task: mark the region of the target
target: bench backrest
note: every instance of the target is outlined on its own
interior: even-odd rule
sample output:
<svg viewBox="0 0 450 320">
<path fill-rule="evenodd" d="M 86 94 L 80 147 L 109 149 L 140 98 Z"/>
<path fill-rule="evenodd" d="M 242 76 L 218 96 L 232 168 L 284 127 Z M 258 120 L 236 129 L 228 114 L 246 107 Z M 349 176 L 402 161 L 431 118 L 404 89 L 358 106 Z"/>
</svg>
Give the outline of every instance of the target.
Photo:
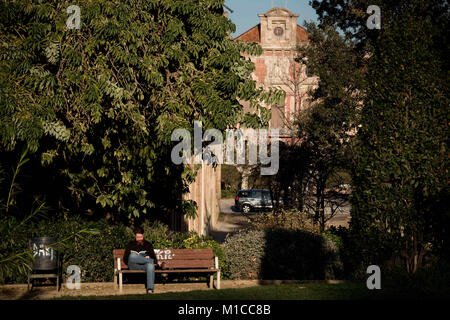
<svg viewBox="0 0 450 320">
<path fill-rule="evenodd" d="M 214 268 L 214 254 L 212 249 L 154 249 L 158 261 L 165 261 L 165 268 L 183 269 L 194 268 Z M 114 268 L 117 269 L 117 258 L 121 258 L 121 269 L 128 269 L 128 266 L 123 262 L 124 249 L 113 249 L 114 263 Z"/>
</svg>

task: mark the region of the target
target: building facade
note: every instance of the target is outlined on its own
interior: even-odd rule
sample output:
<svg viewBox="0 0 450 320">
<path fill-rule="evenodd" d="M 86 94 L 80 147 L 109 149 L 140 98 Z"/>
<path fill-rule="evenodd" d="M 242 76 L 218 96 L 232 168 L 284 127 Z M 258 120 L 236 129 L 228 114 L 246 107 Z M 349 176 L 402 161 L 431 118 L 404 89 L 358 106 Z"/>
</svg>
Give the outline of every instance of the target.
<svg viewBox="0 0 450 320">
<path fill-rule="evenodd" d="M 308 92 L 317 85 L 317 78 L 309 75 L 304 63 L 297 61 L 298 49 L 308 42 L 307 30 L 297 24 L 298 15 L 284 8 L 276 7 L 263 14 L 259 14 L 260 23 L 237 37 L 235 41 L 257 42 L 264 50 L 261 56 L 244 56 L 254 62 L 255 70 L 252 75 L 257 84 L 267 89 L 273 87 L 280 88 L 286 92 L 286 98 L 283 104 L 275 106 L 265 106 L 272 110 L 272 118 L 269 127 L 281 129 L 281 136 L 289 137 L 296 114 L 307 107 L 309 102 Z M 251 112 L 248 103 L 242 102 L 246 112 Z"/>
<path fill-rule="evenodd" d="M 286 98 L 283 104 L 275 106 L 265 106 L 271 109 L 272 113 L 270 128 L 280 129 L 281 139 L 290 141 L 293 123 L 296 114 L 308 106 L 308 91 L 317 85 L 317 78 L 309 76 L 304 64 L 296 61 L 298 48 L 307 43 L 308 39 L 306 30 L 297 24 L 298 15 L 284 8 L 274 8 L 263 14 L 259 14 L 260 23 L 236 38 L 235 41 L 257 42 L 263 49 L 262 56 L 243 56 L 255 63 L 255 70 L 252 75 L 257 84 L 267 89 L 273 87 L 280 88 L 286 92 Z M 220 211 L 219 202 L 221 195 L 221 166 L 214 167 L 203 162 L 194 182 L 189 186 L 189 192 L 184 196 L 184 200 L 191 200 L 196 202 L 198 210 L 196 218 L 176 217 L 172 222 L 173 229 L 183 231 L 195 231 L 200 235 L 207 235 L 215 228 Z M 245 112 L 252 112 L 247 101 L 241 101 Z M 243 177 L 248 175 L 245 166 L 241 168 Z"/>
</svg>

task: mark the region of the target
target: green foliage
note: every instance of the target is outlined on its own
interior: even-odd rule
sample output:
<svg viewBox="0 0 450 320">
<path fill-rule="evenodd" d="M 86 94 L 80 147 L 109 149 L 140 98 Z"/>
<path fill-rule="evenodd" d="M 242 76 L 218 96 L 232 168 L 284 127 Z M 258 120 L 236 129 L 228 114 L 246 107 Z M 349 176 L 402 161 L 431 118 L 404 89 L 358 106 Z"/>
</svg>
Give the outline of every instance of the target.
<svg viewBox="0 0 450 320">
<path fill-rule="evenodd" d="M 227 238 L 223 246 L 229 265 L 231 276 L 235 279 L 286 279 L 311 280 L 328 279 L 338 277 L 342 269 L 338 250 L 334 244 L 326 238 L 319 235 L 297 230 L 270 229 L 272 230 L 252 230 L 238 233 Z"/>
<path fill-rule="evenodd" d="M 296 230 L 314 233 L 319 235 L 319 230 L 318 226 L 313 224 L 313 217 L 309 214 L 305 212 L 301 212 L 295 209 L 281 209 L 280 212 L 274 213 L 270 213 L 262 215 L 258 215 L 254 217 L 250 220 L 250 228 L 254 230 L 266 230 L 275 229 L 292 230 L 292 231 Z"/>
<path fill-rule="evenodd" d="M 3 240 L 1 245 L 0 256 L 0 282 L 17 282 L 22 283 L 26 281 L 26 275 L 30 268 L 33 261 L 32 251 L 29 247 L 28 241 L 34 237 L 54 237 L 58 241 L 52 245 L 63 255 L 63 271 L 71 264 L 79 265 L 83 271 L 84 279 L 103 279 L 104 275 L 102 268 L 106 266 L 104 260 L 100 261 L 96 258 L 96 254 L 104 248 L 98 245 L 98 240 L 103 238 L 102 235 L 98 236 L 98 232 L 97 225 L 83 222 L 80 218 L 76 217 L 69 221 L 62 218 L 56 219 L 48 219 L 42 216 L 42 205 L 24 219 L 17 219 L 11 216 L 5 216 L 1 218 L 1 223 L 0 234 Z M 84 250 L 88 245 L 92 246 L 92 250 Z M 39 222 L 35 217 L 41 215 Z M 116 239 L 114 236 L 110 239 Z"/>
<path fill-rule="evenodd" d="M 340 250 L 341 250 L 344 248 L 344 244 L 342 238 L 335 233 L 329 230 L 327 230 L 323 232 L 322 231 L 321 235 L 327 238 L 333 242 L 336 247 Z"/>
<path fill-rule="evenodd" d="M 21 221 L 13 217 L 0 216 L 0 234 L 2 240 L 0 244 L 0 283 L 4 283 L 10 279 L 23 276 L 27 273 L 30 268 L 30 265 L 33 259 L 28 247 L 28 239 L 20 236 L 26 233 L 29 226 L 24 219 Z M 27 217 L 31 219 L 40 212 L 39 207 Z"/>
<path fill-rule="evenodd" d="M 34 237 L 54 237 L 59 240 L 64 240 L 60 249 L 63 259 L 63 272 L 70 265 L 78 265 L 81 270 L 81 282 L 112 282 L 113 270 L 113 249 L 125 248 L 128 243 L 134 239 L 134 235 L 131 229 L 122 225 L 108 225 L 106 220 L 95 222 L 89 222 L 78 216 L 65 217 L 57 216 L 50 219 L 28 221 L 23 223 L 10 234 L 6 234 L 6 228 L 13 226 L 16 222 L 14 218 L 3 219 L 1 233 L 5 240 L 1 243 L 0 260 L 15 253 L 26 253 L 22 259 L 21 268 L 17 268 L 12 272 L 7 272 L 2 263 L 0 270 L 4 281 L 8 283 L 26 283 L 26 272 L 32 260 L 28 250 L 28 240 Z M 228 264 L 223 251 L 219 244 L 210 238 L 198 236 L 194 233 L 180 233 L 169 231 L 167 226 L 158 222 L 154 223 L 147 222 L 143 224 L 145 239 L 151 242 L 155 248 L 183 249 L 212 248 L 215 255 L 219 257 L 219 265 L 221 269 L 223 279 L 229 279 Z M 93 229 L 97 232 L 87 232 Z"/>
<path fill-rule="evenodd" d="M 260 278 L 260 269 L 262 258 L 264 255 L 264 232 L 260 231 L 254 231 L 250 232 L 242 232 L 226 238 L 222 246 L 229 263 L 230 272 L 233 279 L 256 279 Z"/>
<path fill-rule="evenodd" d="M 234 165 L 230 165 L 222 164 L 221 167 L 221 175 L 222 191 L 227 190 L 231 196 L 230 198 L 233 198 L 236 194 L 240 187 L 241 181 L 241 175 Z"/>
<path fill-rule="evenodd" d="M 144 229 L 144 237 L 147 241 L 151 242 L 154 248 L 161 249 L 168 248 L 172 248 L 174 244 L 173 241 L 177 233 L 169 229 L 167 225 L 157 221 L 153 222 L 147 221 L 142 224 L 142 228 Z"/>
<path fill-rule="evenodd" d="M 386 0 L 343 0 L 339 1 L 329 0 L 312 0 L 311 5 L 316 11 L 321 25 L 335 25 L 345 34 L 346 38 L 353 39 L 359 49 L 364 50 L 367 44 L 375 39 L 380 31 L 376 29 L 370 30 L 366 25 L 367 20 L 371 14 L 367 14 L 367 8 L 371 5 L 376 5 L 380 7 L 381 15 L 381 31 L 388 24 L 395 20 L 399 17 L 403 17 L 406 12 L 410 12 L 417 17 L 427 17 L 438 27 L 434 30 L 447 30 L 444 25 L 448 25 L 448 1 L 436 0 L 400 0 L 396 1 Z M 441 49 L 448 50 L 448 47 L 442 45 Z M 441 33 L 440 37 L 445 38 Z"/>
<path fill-rule="evenodd" d="M 85 282 L 108 281 L 112 281 L 113 267 L 112 251 L 116 248 L 124 248 L 128 242 L 134 238 L 131 230 L 123 226 L 108 226 L 106 222 L 89 223 L 78 216 L 74 216 L 67 218 L 59 216 L 52 219 L 47 219 L 31 224 L 26 225 L 26 229 L 20 235 L 16 234 L 15 238 L 17 250 L 26 250 L 28 245 L 28 240 L 34 237 L 44 237 L 42 236 L 54 237 L 59 240 L 69 235 L 77 235 L 69 239 L 61 249 L 63 260 L 63 273 L 69 265 L 78 265 L 81 270 L 81 281 Z M 21 274 L 8 280 L 15 282 L 22 283 L 26 281 L 26 274 Z M 80 233 L 79 230 L 95 229 L 99 232 L 94 234 L 86 233 Z"/>
<path fill-rule="evenodd" d="M 448 125 L 449 121 L 448 112 L 448 74 L 435 33 L 437 25 L 425 18 L 427 11 L 417 17 L 415 10 L 402 11 L 402 16 L 389 24 L 384 24 L 383 31 L 372 43 L 373 52 L 368 62 L 367 93 L 362 111 L 362 118 L 355 158 L 353 206 L 351 228 L 360 239 L 361 251 L 370 262 L 377 264 L 396 258 L 401 260 L 405 271 L 413 273 L 425 262 L 426 255 L 433 251 L 442 257 L 449 257 L 449 238 L 446 229 L 450 220 L 448 205 Z M 419 5 L 416 10 L 427 8 Z"/>
<path fill-rule="evenodd" d="M 29 161 L 29 158 L 26 158 L 26 157 L 28 150 L 24 149 L 21 154 L 16 167 L 13 172 L 13 175 L 10 184 L 9 190 L 7 196 L 6 202 L 4 206 L 4 210 L 7 215 L 11 206 L 15 206 L 16 190 L 20 189 L 18 184 L 16 183 L 16 179 L 20 171 L 21 167 Z M 3 203 L 0 204 L 2 210 L 1 213 L 3 210 Z"/>
<path fill-rule="evenodd" d="M 236 192 L 231 190 L 221 189 L 221 198 L 224 199 L 234 198 L 236 196 Z"/>
<path fill-rule="evenodd" d="M 298 211 L 303 211 L 306 209 L 305 204 L 306 191 L 309 183 L 309 177 L 311 160 L 309 156 L 309 151 L 307 147 L 300 144 L 296 144 L 280 143 L 279 149 L 280 159 L 280 163 L 278 173 L 270 180 L 270 188 L 272 197 L 275 205 L 282 193 L 283 199 L 283 207 L 287 209 L 294 209 Z"/>
<path fill-rule="evenodd" d="M 17 237 L 27 231 L 30 222 L 36 218 L 45 214 L 46 210 L 45 204 L 35 200 L 31 208 L 31 212 L 25 216 L 20 211 L 25 209 L 25 206 L 17 201 L 17 196 L 21 188 L 17 181 L 19 175 L 23 166 L 29 161 L 27 154 L 28 150 L 24 149 L 21 154 L 13 171 L 11 179 L 8 184 L 5 178 L 5 172 L 0 165 L 0 236 L 2 240 L 0 247 L 0 283 L 4 283 L 9 278 L 26 273 L 33 258 L 31 253 L 28 249 L 23 249 L 26 244 L 26 239 Z"/>
<path fill-rule="evenodd" d="M 325 217 L 325 202 L 341 197 L 338 192 L 327 192 L 327 187 L 337 189 L 344 183 L 344 177 L 338 174 L 338 169 L 348 166 L 348 150 L 351 146 L 359 123 L 359 113 L 361 97 L 361 86 L 363 74 L 360 64 L 361 62 L 355 49 L 355 45 L 341 36 L 336 28 L 332 26 L 317 27 L 314 23 L 306 24 L 309 35 L 309 44 L 299 48 L 300 57 L 304 60 L 310 72 L 318 77 L 318 86 L 310 92 L 311 98 L 311 105 L 304 111 L 299 114 L 296 123 L 298 127 L 298 137 L 301 142 L 302 152 L 308 156 L 301 162 L 306 168 L 301 176 L 309 185 L 310 193 L 305 198 L 312 199 L 306 205 L 314 210 L 316 220 L 324 232 L 326 223 L 332 216 Z M 335 182 L 331 187 L 330 182 Z M 344 200 L 339 199 L 338 203 Z"/>
<path fill-rule="evenodd" d="M 256 87 L 256 82 L 250 77 L 254 64 L 241 57 L 241 53 L 261 54 L 259 45 L 235 42 L 229 35 L 236 28 L 223 14 L 223 0 L 186 1 L 182 0 L 92 1 L 83 0 L 76 3 L 81 8 L 81 28 L 71 30 L 66 27 L 67 9 L 71 1 L 20 1 L 0 3 L 0 123 L 0 151 L 13 150 L 22 143 L 38 155 L 34 159 L 36 171 L 45 165 L 45 169 L 62 181 L 63 185 L 49 185 L 41 191 L 55 196 L 55 206 L 76 208 L 81 211 L 89 210 L 98 215 L 112 213 L 124 218 L 141 217 L 151 213 L 179 212 L 193 214 L 194 204 L 181 200 L 190 181 L 182 166 L 176 166 L 170 161 L 171 133 L 176 128 L 192 129 L 194 120 L 201 120 L 205 129 L 212 128 L 223 130 L 239 123 L 252 127 L 268 125 L 270 111 L 263 107 L 263 103 L 271 104 L 284 97 L 284 92 L 272 89 L 268 91 Z M 239 100 L 248 100 L 256 113 L 244 114 Z"/>
</svg>

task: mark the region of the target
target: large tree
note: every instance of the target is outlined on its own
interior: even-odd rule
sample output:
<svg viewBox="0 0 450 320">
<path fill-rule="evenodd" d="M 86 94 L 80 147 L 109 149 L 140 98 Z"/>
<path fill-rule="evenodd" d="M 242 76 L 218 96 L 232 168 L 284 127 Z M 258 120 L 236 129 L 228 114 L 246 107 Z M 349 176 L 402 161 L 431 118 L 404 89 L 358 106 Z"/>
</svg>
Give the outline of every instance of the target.
<svg viewBox="0 0 450 320">
<path fill-rule="evenodd" d="M 376 38 L 369 43 L 368 70 L 361 125 L 358 135 L 358 144 L 355 150 L 353 179 L 355 183 L 351 226 L 368 263 L 380 264 L 392 258 L 400 258 L 406 271 L 413 273 L 424 264 L 426 253 L 432 249 L 439 253 L 448 252 L 449 239 L 447 230 L 450 220 L 447 200 L 448 196 L 448 119 L 448 70 L 442 52 L 448 49 L 443 36 L 439 36 L 439 23 L 432 19 L 432 12 L 424 11 L 419 15 L 420 10 L 428 9 L 432 0 L 396 13 L 385 12 L 385 16 L 397 19 L 386 19 Z"/>
<path fill-rule="evenodd" d="M 448 79 L 449 55 L 448 36 L 449 10 L 448 1 L 436 0 L 381 0 L 377 1 L 357 0 L 315 0 L 310 2 L 318 14 L 321 25 L 334 25 L 341 29 L 346 36 L 355 42 L 355 48 L 364 56 L 368 77 L 361 88 L 363 97 L 361 128 L 358 133 L 357 145 L 353 152 L 353 201 L 351 228 L 355 241 L 366 263 L 381 263 L 392 258 L 401 258 L 407 271 L 414 272 L 424 263 L 424 257 L 430 246 L 440 256 L 449 256 L 449 236 L 446 230 L 450 221 L 448 210 L 448 143 Z M 369 29 L 366 24 L 370 14 L 366 11 L 371 4 L 380 7 L 381 29 Z"/>
<path fill-rule="evenodd" d="M 0 151 L 4 160 L 23 144 L 33 152 L 35 189 L 53 199 L 51 204 L 66 209 L 105 213 L 109 212 L 127 217 L 138 216 L 151 210 L 169 212 L 192 213 L 195 208 L 180 198 L 193 176 L 181 166 L 175 166 L 170 159 L 172 144 L 169 137 L 175 128 L 193 129 L 193 120 L 202 120 L 204 128 L 224 129 L 237 123 L 253 126 L 265 125 L 268 119 L 255 116 L 258 112 L 244 114 L 238 99 L 251 101 L 253 106 L 265 115 L 261 102 L 271 104 L 282 94 L 277 91 L 265 92 L 249 77 L 254 65 L 241 57 L 241 51 L 254 55 L 262 52 L 257 45 L 234 42 L 229 35 L 236 27 L 223 14 L 223 0 L 195 0 L 78 1 L 81 20 L 80 29 L 69 29 L 66 24 L 71 15 L 66 12 L 72 1 L 21 1 L 0 3 L 0 143 Z"/>
<path fill-rule="evenodd" d="M 344 181 L 342 173 L 342 169 L 346 168 L 348 163 L 348 149 L 351 144 L 356 133 L 359 122 L 358 117 L 360 107 L 361 95 L 360 85 L 363 73 L 359 63 L 359 59 L 352 42 L 346 41 L 333 26 L 326 26 L 318 27 L 314 24 L 308 24 L 307 28 L 309 35 L 309 45 L 299 49 L 311 73 L 318 77 L 318 86 L 310 91 L 311 105 L 299 114 L 296 123 L 298 127 L 298 140 L 304 150 L 308 153 L 309 158 L 308 173 L 305 177 L 308 185 L 305 204 L 308 208 L 313 210 L 315 215 L 315 221 L 319 223 L 321 229 L 325 230 L 326 222 L 336 214 L 339 208 L 346 200 L 342 195 Z M 325 207 L 331 208 L 330 214 L 326 214 Z"/>
</svg>

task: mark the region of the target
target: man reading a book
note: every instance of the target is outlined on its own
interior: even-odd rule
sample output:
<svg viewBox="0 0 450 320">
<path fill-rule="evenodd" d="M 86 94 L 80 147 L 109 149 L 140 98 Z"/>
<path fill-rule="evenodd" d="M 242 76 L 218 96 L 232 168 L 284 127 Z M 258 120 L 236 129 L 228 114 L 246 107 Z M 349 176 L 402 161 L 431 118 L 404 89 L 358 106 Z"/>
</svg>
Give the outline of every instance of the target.
<svg viewBox="0 0 450 320">
<path fill-rule="evenodd" d="M 148 241 L 144 240 L 143 229 L 137 226 L 134 230 L 135 237 L 135 241 L 130 242 L 125 249 L 124 257 L 124 261 L 128 266 L 130 270 L 146 270 L 147 281 L 146 285 L 147 293 L 151 290 L 153 294 L 154 290 L 155 265 L 162 266 L 157 260 L 152 244 Z"/>
</svg>

